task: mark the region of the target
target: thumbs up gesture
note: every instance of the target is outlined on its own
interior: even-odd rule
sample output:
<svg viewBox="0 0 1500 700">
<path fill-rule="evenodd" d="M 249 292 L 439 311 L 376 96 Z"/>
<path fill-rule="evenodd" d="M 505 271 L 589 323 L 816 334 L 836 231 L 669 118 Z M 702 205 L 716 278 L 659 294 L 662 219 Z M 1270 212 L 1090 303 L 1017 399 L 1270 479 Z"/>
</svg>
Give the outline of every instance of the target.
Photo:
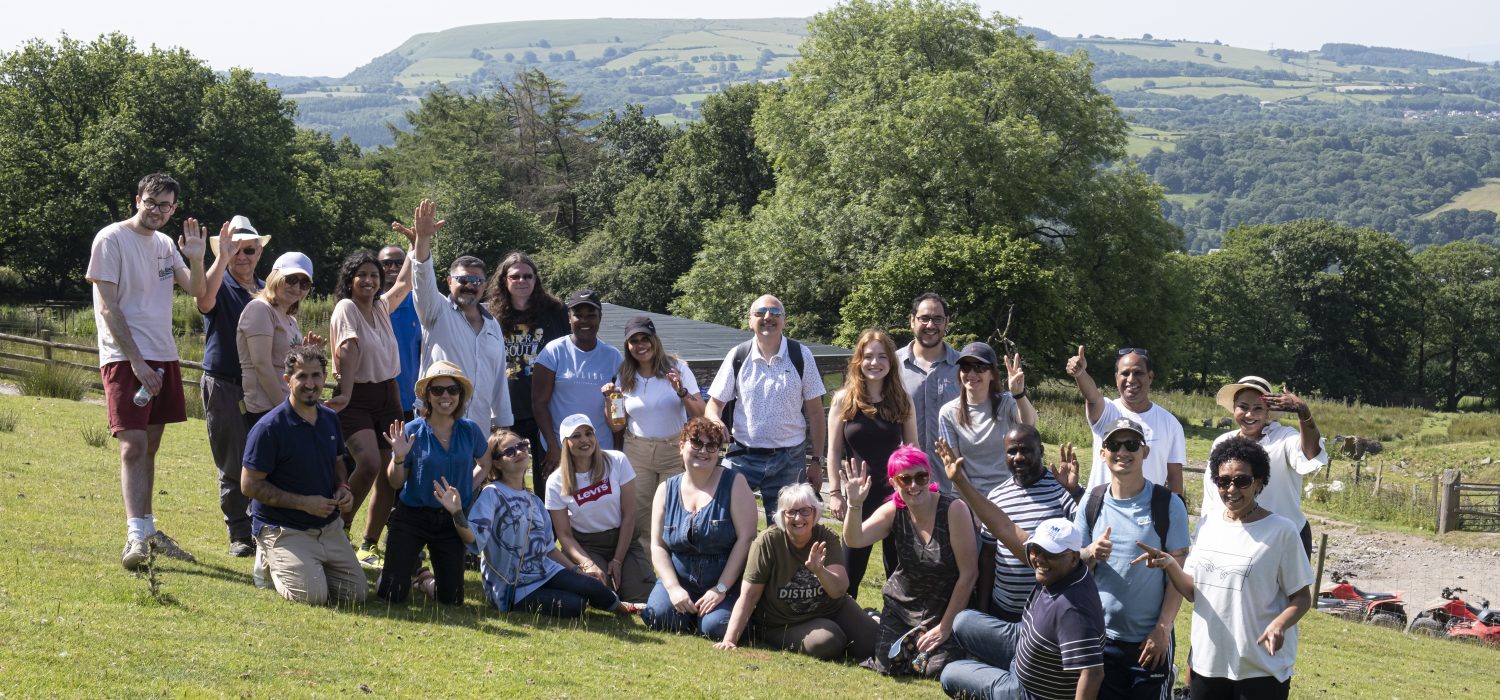
<svg viewBox="0 0 1500 700">
<path fill-rule="evenodd" d="M 1112 552 L 1112 544 L 1110 540 L 1111 527 L 1106 527 L 1106 529 L 1101 535 L 1088 549 L 1089 557 L 1091 561 L 1096 562 L 1107 560 Z"/>
<path fill-rule="evenodd" d="M 1076 356 L 1069 358 L 1066 365 L 1066 371 L 1070 376 L 1077 377 L 1085 372 L 1087 368 L 1087 363 L 1085 355 L 1085 349 L 1083 345 L 1079 345 Z"/>
</svg>

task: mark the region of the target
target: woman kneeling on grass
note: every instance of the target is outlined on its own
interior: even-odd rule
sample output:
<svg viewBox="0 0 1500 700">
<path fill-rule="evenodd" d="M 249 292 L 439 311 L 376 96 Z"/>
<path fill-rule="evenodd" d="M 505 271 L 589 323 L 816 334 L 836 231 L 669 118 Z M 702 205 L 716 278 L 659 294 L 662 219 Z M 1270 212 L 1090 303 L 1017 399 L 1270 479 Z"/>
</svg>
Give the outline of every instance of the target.
<svg viewBox="0 0 1500 700">
<path fill-rule="evenodd" d="M 725 638 L 714 646 L 722 650 L 732 650 L 753 617 L 753 636 L 771 646 L 832 661 L 846 656 L 860 662 L 873 654 L 877 623 L 848 595 L 849 579 L 843 563 L 845 554 L 838 534 L 817 522 L 821 506 L 811 485 L 799 483 L 780 491 L 775 526 L 761 533 L 751 546 L 739 598 L 732 612 Z"/>
<path fill-rule="evenodd" d="M 1154 547 L 1136 542 L 1145 553 L 1133 561 L 1164 569 L 1172 585 L 1193 605 L 1190 664 L 1190 691 L 1195 700 L 1250 697 L 1272 699 L 1287 698 L 1297 650 L 1297 623 L 1310 607 L 1313 574 L 1293 522 L 1258 505 L 1257 499 L 1270 477 L 1269 459 L 1263 447 L 1244 437 L 1231 437 L 1214 448 L 1209 459 L 1210 475 L 1224 508 L 1221 515 L 1204 517 L 1199 523 L 1196 541 L 1184 565 Z"/>
<path fill-rule="evenodd" d="M 490 466 L 483 486 L 468 515 L 469 529 L 459 530 L 471 553 L 481 554 L 483 587 L 488 601 L 501 611 L 526 610 L 561 617 L 579 617 L 587 606 L 627 616 L 638 612 L 638 608 L 622 601 L 613 591 L 596 579 L 585 575 L 557 548 L 551 520 L 540 498 L 525 488 L 524 478 L 531 465 L 530 442 L 508 429 L 495 429 L 488 439 Z M 456 492 L 443 501 L 450 515 L 463 513 Z"/>
</svg>

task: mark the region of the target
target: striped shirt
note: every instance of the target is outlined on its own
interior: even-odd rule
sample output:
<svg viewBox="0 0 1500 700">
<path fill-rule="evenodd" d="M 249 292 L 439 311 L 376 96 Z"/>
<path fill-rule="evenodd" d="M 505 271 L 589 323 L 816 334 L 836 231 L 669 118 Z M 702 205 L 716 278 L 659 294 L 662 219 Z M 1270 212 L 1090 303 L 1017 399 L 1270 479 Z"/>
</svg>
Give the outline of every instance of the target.
<svg viewBox="0 0 1500 700">
<path fill-rule="evenodd" d="M 1102 666 L 1102 652 L 1105 636 L 1103 611 L 1095 584 L 1086 565 L 1080 564 L 1074 573 L 1052 586 L 1036 586 L 1026 607 L 1019 632 L 1013 669 L 1028 696 L 1042 700 L 1070 700 L 1075 697 L 1076 687 L 1083 669 Z"/>
<path fill-rule="evenodd" d="M 1073 520 L 1077 506 L 1075 499 L 1056 480 L 1050 471 L 1044 471 L 1043 476 L 1029 487 L 1023 487 L 1013 478 L 989 491 L 988 499 L 997 506 L 1018 526 L 1030 533 L 1044 520 L 1061 517 Z M 1019 618 L 1036 583 L 1034 572 L 1029 563 L 1016 558 L 1007 547 L 1001 545 L 996 548 L 994 583 L 992 600 L 1002 619 L 1014 620 Z M 994 539 L 986 529 L 985 536 Z"/>
</svg>

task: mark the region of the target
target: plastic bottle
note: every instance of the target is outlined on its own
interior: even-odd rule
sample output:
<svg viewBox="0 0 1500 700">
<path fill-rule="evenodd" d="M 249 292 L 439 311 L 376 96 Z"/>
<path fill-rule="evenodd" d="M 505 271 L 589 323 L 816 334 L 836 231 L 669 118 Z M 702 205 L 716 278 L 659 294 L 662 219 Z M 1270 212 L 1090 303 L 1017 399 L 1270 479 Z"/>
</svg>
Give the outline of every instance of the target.
<svg viewBox="0 0 1500 700">
<path fill-rule="evenodd" d="M 134 395 L 133 401 L 136 406 L 143 407 L 147 405 L 151 400 L 153 396 L 143 384 Z M 156 370 L 158 377 L 164 377 L 164 369 L 158 367 Z"/>
</svg>

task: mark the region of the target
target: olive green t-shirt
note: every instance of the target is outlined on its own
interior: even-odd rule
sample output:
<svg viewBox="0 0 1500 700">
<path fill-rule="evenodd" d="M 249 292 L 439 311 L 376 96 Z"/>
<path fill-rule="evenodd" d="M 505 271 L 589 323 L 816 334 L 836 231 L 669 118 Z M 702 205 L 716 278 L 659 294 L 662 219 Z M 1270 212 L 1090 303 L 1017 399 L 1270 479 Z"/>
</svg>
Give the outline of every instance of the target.
<svg viewBox="0 0 1500 700">
<path fill-rule="evenodd" d="M 830 616 L 838 607 L 839 599 L 830 598 L 816 577 L 805 565 L 812 543 L 823 541 L 826 549 L 825 565 L 844 565 L 845 553 L 839 536 L 827 527 L 815 524 L 812 536 L 806 546 L 800 549 L 794 548 L 788 535 L 779 527 L 772 527 L 762 532 L 752 543 L 746 566 L 745 580 L 755 584 L 763 584 L 765 589 L 752 617 L 757 624 L 768 626 L 781 626 L 801 623 L 814 618 Z"/>
</svg>

